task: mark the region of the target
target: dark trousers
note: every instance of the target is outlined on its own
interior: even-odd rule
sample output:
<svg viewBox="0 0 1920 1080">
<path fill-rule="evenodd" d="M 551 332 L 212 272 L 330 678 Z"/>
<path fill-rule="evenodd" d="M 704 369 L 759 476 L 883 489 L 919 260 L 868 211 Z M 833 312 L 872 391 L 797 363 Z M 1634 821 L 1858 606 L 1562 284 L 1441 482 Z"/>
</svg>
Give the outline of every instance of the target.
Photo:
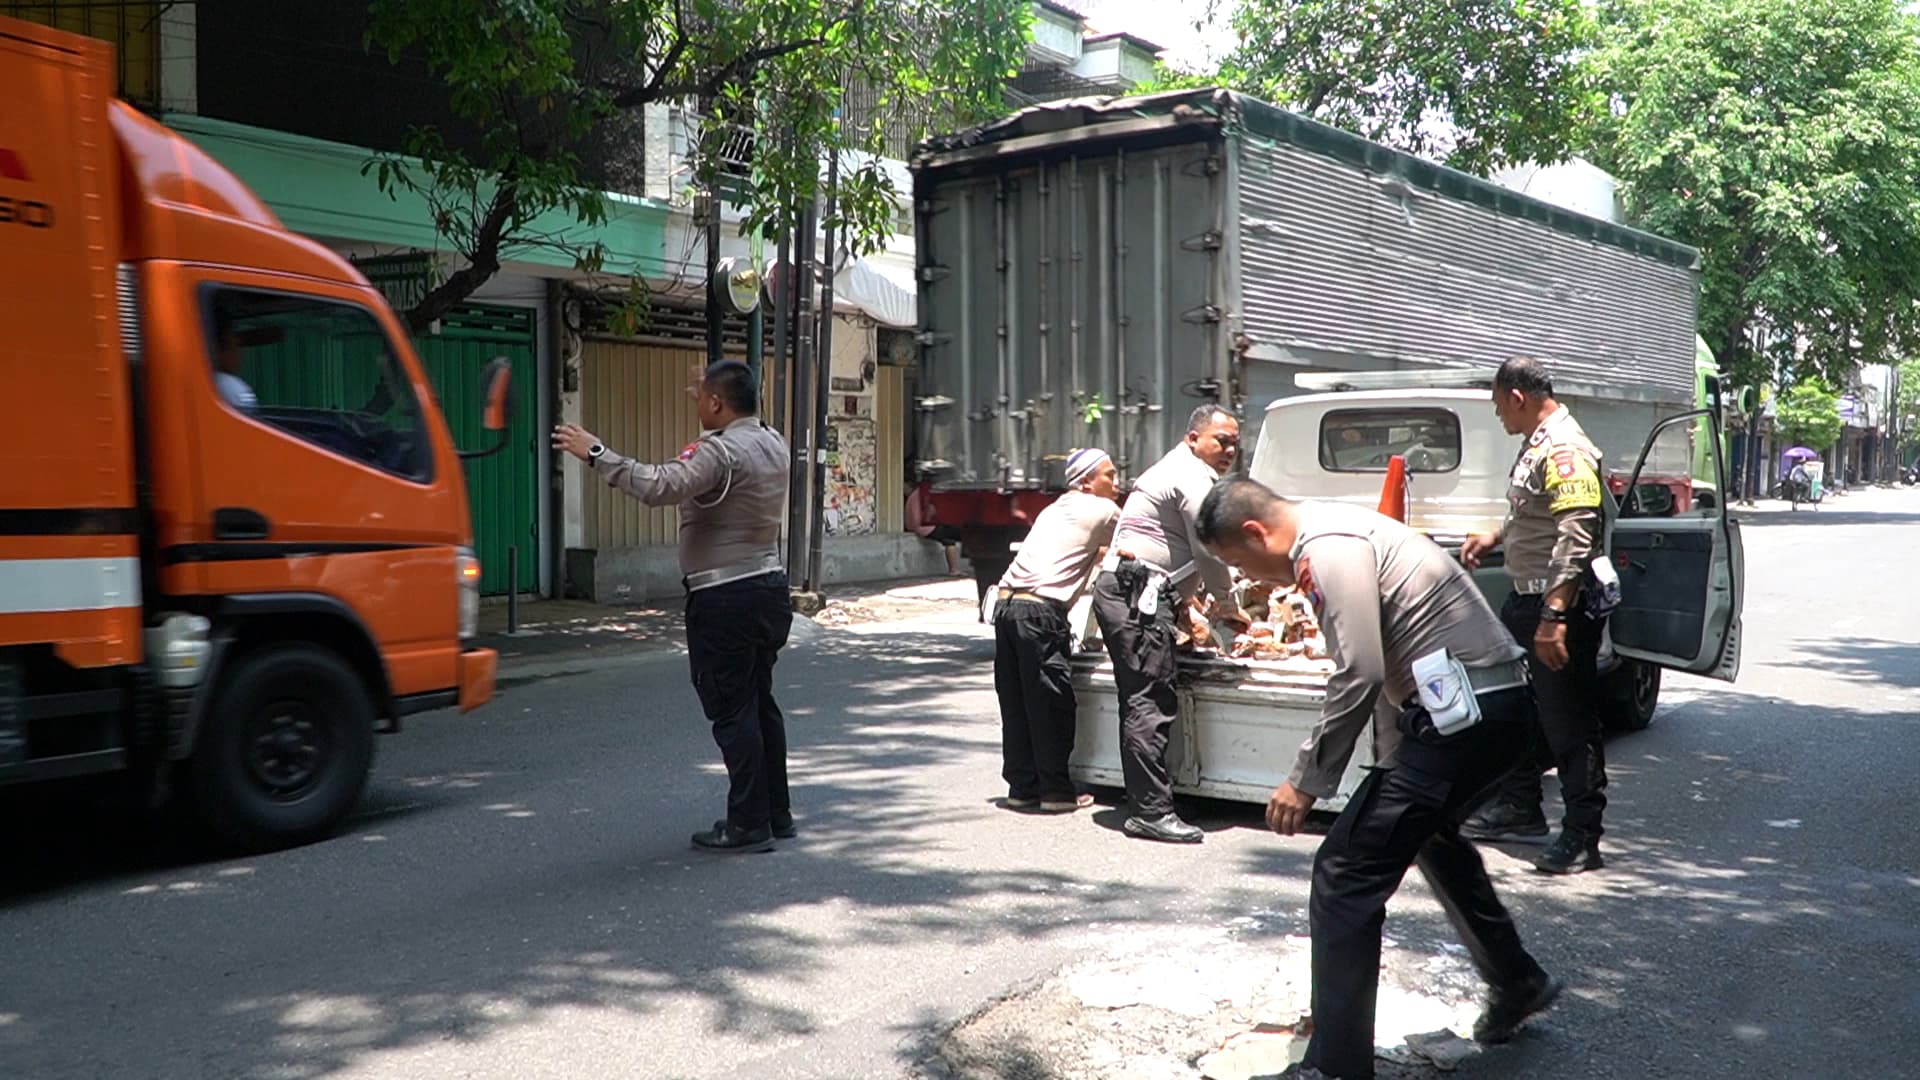
<svg viewBox="0 0 1920 1080">
<path fill-rule="evenodd" d="M 1102 572 L 1094 582 L 1092 605 L 1113 669 L 1119 701 L 1123 774 L 1134 813 L 1143 818 L 1157 818 L 1173 811 L 1171 780 L 1165 759 L 1170 729 L 1177 715 L 1175 625 L 1184 604 L 1171 586 L 1162 587 L 1156 612 L 1150 616 L 1137 613 L 1130 592 L 1112 572 Z"/>
<path fill-rule="evenodd" d="M 1602 692 L 1597 673 L 1597 657 L 1604 623 L 1589 616 L 1577 599 L 1567 623 L 1568 664 L 1560 671 L 1552 671 L 1532 656 L 1532 687 L 1539 715 L 1536 741 L 1527 764 L 1515 770 L 1502 787 L 1501 797 L 1521 806 L 1539 806 L 1543 799 L 1541 775 L 1546 767 L 1557 768 L 1565 810 L 1563 827 L 1587 840 L 1600 839 L 1607 783 L 1603 737 Z M 1531 655 L 1543 597 L 1514 593 L 1502 607 L 1501 618 L 1511 634 Z"/>
<path fill-rule="evenodd" d="M 1071 800 L 1076 793 L 1067 769 L 1075 738 L 1076 703 L 1072 684 L 1071 637 L 1064 604 L 1015 599 L 1003 602 L 995 617 L 995 683 L 1002 718 L 1003 772 L 1010 798 Z"/>
<path fill-rule="evenodd" d="M 686 607 L 686 629 L 692 680 L 729 774 L 727 820 L 742 830 L 768 827 L 772 818 L 790 815 L 784 718 L 773 696 L 772 673 L 780 649 L 786 644 L 793 617 L 785 573 L 775 573 L 690 592 Z"/>
<path fill-rule="evenodd" d="M 1493 986 L 1506 986 L 1537 975 L 1541 969 L 1524 948 L 1509 915 L 1495 893 L 1476 848 L 1457 833 L 1458 825 L 1481 798 L 1524 758 L 1530 742 L 1534 708 L 1525 688 L 1481 695 L 1482 723 L 1431 743 L 1406 739 L 1388 768 L 1371 771 L 1332 826 L 1315 857 L 1309 905 L 1314 1029 L 1304 1062 L 1336 1078 L 1372 1078 L 1382 930 L 1387 905 L 1410 864 L 1418 866 L 1485 980 Z"/>
</svg>

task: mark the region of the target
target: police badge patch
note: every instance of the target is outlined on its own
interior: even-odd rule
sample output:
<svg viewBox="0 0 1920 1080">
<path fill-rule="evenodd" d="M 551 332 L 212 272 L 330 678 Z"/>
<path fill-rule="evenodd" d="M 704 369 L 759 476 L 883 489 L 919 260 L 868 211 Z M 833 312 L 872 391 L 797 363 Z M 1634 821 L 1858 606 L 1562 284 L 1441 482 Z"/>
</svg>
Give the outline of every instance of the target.
<svg viewBox="0 0 1920 1080">
<path fill-rule="evenodd" d="M 697 440 L 686 445 L 678 455 L 678 459 L 683 462 L 691 460 L 697 452 L 700 444 Z"/>
<path fill-rule="evenodd" d="M 1323 597 L 1313 578 L 1310 563 L 1304 555 L 1296 564 L 1296 583 L 1299 590 L 1312 606 L 1316 615 L 1322 617 Z"/>
</svg>

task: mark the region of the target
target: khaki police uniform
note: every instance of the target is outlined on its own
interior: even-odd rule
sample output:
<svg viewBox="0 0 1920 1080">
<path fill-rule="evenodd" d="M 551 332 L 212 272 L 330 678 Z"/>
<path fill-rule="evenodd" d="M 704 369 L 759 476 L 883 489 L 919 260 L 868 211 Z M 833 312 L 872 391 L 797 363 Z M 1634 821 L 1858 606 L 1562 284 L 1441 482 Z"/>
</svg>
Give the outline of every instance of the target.
<svg viewBox="0 0 1920 1080">
<path fill-rule="evenodd" d="M 651 506 L 677 505 L 680 514 L 679 561 L 687 591 L 686 626 L 692 680 L 729 772 L 728 822 L 742 830 L 791 827 L 784 718 L 772 691 L 772 671 L 793 622 L 788 584 L 778 543 L 787 508 L 790 454 L 785 438 L 756 417 L 743 417 L 688 444 L 675 461 L 652 466 L 606 451 L 593 460 L 594 469 L 609 485 Z"/>
<path fill-rule="evenodd" d="M 1601 835 L 1607 788 L 1596 663 L 1605 620 L 1590 613 L 1585 586 L 1591 583 L 1589 565 L 1604 552 L 1604 533 L 1610 498 L 1602 484 L 1601 452 L 1563 405 L 1540 424 L 1521 448 L 1510 477 L 1508 518 L 1503 531 L 1504 556 L 1514 590 L 1502 608 L 1502 620 L 1519 643 L 1531 650 L 1546 594 L 1572 581 L 1583 584 L 1566 611 L 1568 663 L 1558 672 L 1536 662 L 1532 666 L 1532 683 L 1538 706 L 1541 742 L 1535 766 L 1550 762 L 1557 768 L 1565 806 L 1564 829 L 1592 845 Z M 1503 789 L 1501 803 L 1488 808 L 1487 813 L 1519 811 L 1538 819 L 1542 796 L 1539 766 L 1516 770 Z"/>
<path fill-rule="evenodd" d="M 1385 908 L 1410 866 L 1418 866 L 1485 980 L 1498 991 L 1544 978 L 1491 885 L 1476 849 L 1457 832 L 1459 817 L 1523 759 L 1535 721 L 1523 652 L 1501 625 L 1465 569 L 1430 539 L 1399 522 L 1360 507 L 1310 502 L 1297 506 L 1299 529 L 1292 556 L 1298 583 L 1318 613 L 1334 667 L 1320 719 L 1299 752 L 1288 780 L 1300 791 L 1323 799 L 1335 793 L 1360 735 L 1372 719 L 1378 768 L 1370 772 L 1328 832 L 1315 857 L 1309 904 L 1314 1029 L 1304 1061 L 1332 1077 L 1373 1077 L 1375 1013 Z M 1412 664 L 1442 648 L 1462 665 L 1482 719 L 1443 737 L 1419 702 Z"/>
</svg>

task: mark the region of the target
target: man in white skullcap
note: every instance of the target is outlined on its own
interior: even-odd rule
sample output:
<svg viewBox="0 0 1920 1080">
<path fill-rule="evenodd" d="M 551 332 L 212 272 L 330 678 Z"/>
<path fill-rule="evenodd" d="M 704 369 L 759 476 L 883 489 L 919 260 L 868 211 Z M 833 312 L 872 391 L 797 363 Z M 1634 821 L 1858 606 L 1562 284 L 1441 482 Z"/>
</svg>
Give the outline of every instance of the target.
<svg viewBox="0 0 1920 1080">
<path fill-rule="evenodd" d="M 1074 451 L 1064 470 L 1068 490 L 1039 514 L 997 589 L 995 682 L 1003 723 L 1003 776 L 1009 788 L 1005 806 L 1021 811 L 1070 812 L 1091 804 L 1091 797 L 1076 792 L 1067 770 L 1074 743 L 1076 707 L 1071 670 L 1072 637 L 1067 616 L 1111 538 L 1120 512 L 1116 500 L 1116 469 L 1108 454 L 1094 447 Z"/>
</svg>

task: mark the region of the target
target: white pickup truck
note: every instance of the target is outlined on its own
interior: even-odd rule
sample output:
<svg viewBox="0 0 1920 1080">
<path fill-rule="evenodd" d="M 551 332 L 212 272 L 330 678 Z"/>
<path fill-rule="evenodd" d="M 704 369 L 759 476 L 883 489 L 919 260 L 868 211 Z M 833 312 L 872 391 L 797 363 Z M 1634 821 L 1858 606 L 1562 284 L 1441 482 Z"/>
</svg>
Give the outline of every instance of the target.
<svg viewBox="0 0 1920 1080">
<path fill-rule="evenodd" d="M 1733 681 L 1738 669 L 1743 565 L 1739 528 L 1716 499 L 1693 497 L 1690 479 L 1696 452 L 1709 457 L 1715 490 L 1725 490 L 1717 422 L 1712 410 L 1678 411 L 1674 406 L 1591 396 L 1572 385 L 1559 392 L 1601 448 L 1610 483 L 1621 503 L 1608 542 L 1623 584 L 1623 603 L 1610 621 L 1610 647 L 1603 649 L 1610 725 L 1643 728 L 1654 716 L 1662 668 Z M 1505 515 L 1508 475 L 1519 444 L 1495 420 L 1486 384 L 1491 372 L 1445 374 L 1398 372 L 1298 378 L 1301 388 L 1329 391 L 1279 399 L 1266 408 L 1249 474 L 1287 497 L 1377 505 L 1390 457 L 1400 455 L 1409 462 L 1408 522 L 1452 550 L 1470 533 L 1496 528 Z M 1232 659 L 1203 649 L 1181 660 L 1180 715 L 1169 740 L 1169 767 L 1176 793 L 1262 803 L 1284 778 L 1324 699 L 1324 676 L 1303 672 L 1297 662 Z M 1119 709 L 1110 664 L 1083 618 L 1086 644 L 1074 662 L 1079 719 L 1071 773 L 1082 784 L 1120 788 Z M 1363 735 L 1338 796 L 1321 807 L 1337 811 L 1371 763 L 1371 738 Z M 1508 591 L 1504 569 L 1496 556 L 1476 576 L 1496 610 Z"/>
</svg>

